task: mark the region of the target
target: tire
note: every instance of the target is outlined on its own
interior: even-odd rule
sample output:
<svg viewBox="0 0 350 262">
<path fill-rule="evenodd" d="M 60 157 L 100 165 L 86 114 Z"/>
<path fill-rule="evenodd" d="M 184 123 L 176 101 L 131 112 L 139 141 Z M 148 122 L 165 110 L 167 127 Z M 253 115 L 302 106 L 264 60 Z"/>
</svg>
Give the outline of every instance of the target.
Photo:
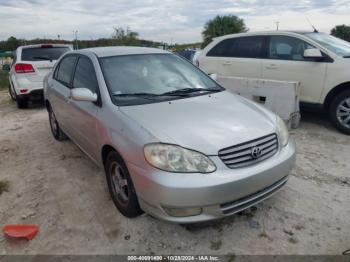
<svg viewBox="0 0 350 262">
<path fill-rule="evenodd" d="M 54 113 L 50 106 L 48 109 L 49 119 L 50 126 L 51 132 L 54 137 L 57 141 L 62 141 L 67 139 L 68 138 L 65 133 L 61 130 L 57 121 Z"/>
<path fill-rule="evenodd" d="M 13 89 L 12 88 L 10 83 L 8 87 L 9 88 L 9 92 L 10 96 L 13 101 L 16 101 L 16 94 L 15 94 Z"/>
<path fill-rule="evenodd" d="M 345 134 L 350 135 L 350 90 L 346 90 L 336 95 L 331 102 L 329 111 L 331 120 L 335 127 L 340 131 Z"/>
<path fill-rule="evenodd" d="M 19 109 L 23 109 L 28 108 L 28 99 L 26 98 L 19 98 L 17 95 L 16 98 L 17 106 Z"/>
<path fill-rule="evenodd" d="M 137 196 L 128 170 L 123 160 L 116 151 L 111 151 L 107 156 L 105 163 L 105 170 L 107 182 L 110 194 L 113 201 L 118 210 L 125 216 L 131 218 L 136 217 L 143 213 L 139 205 Z"/>
</svg>

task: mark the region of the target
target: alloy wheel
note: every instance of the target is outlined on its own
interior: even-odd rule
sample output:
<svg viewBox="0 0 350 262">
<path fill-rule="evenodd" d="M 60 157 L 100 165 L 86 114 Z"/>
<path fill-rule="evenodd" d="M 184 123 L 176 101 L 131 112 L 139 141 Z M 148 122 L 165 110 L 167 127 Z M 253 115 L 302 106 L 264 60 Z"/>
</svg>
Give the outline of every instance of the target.
<svg viewBox="0 0 350 262">
<path fill-rule="evenodd" d="M 121 166 L 116 162 L 113 162 L 110 167 L 110 175 L 113 193 L 117 198 L 121 204 L 125 204 L 128 202 L 129 198 L 129 193 L 128 182 L 126 177 L 125 172 Z"/>
<path fill-rule="evenodd" d="M 338 120 L 341 125 L 347 128 L 350 128 L 350 98 L 347 98 L 345 99 L 339 103 L 339 104 L 336 111 L 336 116 Z"/>
</svg>

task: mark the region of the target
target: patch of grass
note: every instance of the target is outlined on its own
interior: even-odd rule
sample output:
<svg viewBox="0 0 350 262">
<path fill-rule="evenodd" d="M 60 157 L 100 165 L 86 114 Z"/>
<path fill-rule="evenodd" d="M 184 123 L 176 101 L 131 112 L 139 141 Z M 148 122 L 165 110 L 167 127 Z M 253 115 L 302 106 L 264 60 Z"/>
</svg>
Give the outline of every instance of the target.
<svg viewBox="0 0 350 262">
<path fill-rule="evenodd" d="M 0 90 L 2 90 L 7 89 L 9 84 L 8 73 L 7 71 L 4 71 L 0 69 Z"/>
<path fill-rule="evenodd" d="M 273 240 L 273 238 L 269 236 L 266 232 L 267 231 L 265 231 L 261 232 L 258 236 L 261 238 L 265 238 L 271 241 Z"/>
<path fill-rule="evenodd" d="M 210 249 L 213 250 L 218 250 L 220 249 L 222 245 L 222 241 L 220 240 L 218 241 L 211 241 L 210 244 Z"/>
<path fill-rule="evenodd" d="M 289 242 L 293 244 L 297 244 L 299 242 L 297 238 L 293 237 L 290 237 L 288 240 Z"/>
<path fill-rule="evenodd" d="M 0 180 L 0 195 L 4 192 L 8 192 L 9 188 L 9 181 L 5 180 Z"/>
</svg>

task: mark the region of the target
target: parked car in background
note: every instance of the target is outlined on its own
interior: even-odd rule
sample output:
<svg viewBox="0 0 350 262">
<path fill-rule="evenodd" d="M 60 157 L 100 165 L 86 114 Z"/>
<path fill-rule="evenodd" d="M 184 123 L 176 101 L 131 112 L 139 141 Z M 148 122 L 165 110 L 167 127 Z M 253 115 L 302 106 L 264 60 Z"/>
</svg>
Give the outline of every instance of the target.
<svg viewBox="0 0 350 262">
<path fill-rule="evenodd" d="M 11 66 L 9 65 L 11 64 L 3 64 L 2 66 L 2 70 L 5 71 L 10 71 Z"/>
<path fill-rule="evenodd" d="M 9 75 L 9 92 L 12 99 L 17 102 L 18 108 L 27 108 L 29 100 L 43 99 L 43 80 L 45 75 L 50 72 L 56 62 L 62 54 L 72 50 L 72 45 L 56 44 L 39 44 L 37 45 L 21 46 L 17 48 Z"/>
<path fill-rule="evenodd" d="M 203 50 L 198 59 L 200 68 L 210 74 L 216 74 L 222 77 L 228 77 L 232 76 L 239 77 L 256 78 L 277 80 L 296 81 L 300 82 L 301 88 L 300 104 L 304 107 L 322 108 L 328 112 L 333 123 L 343 133 L 350 135 L 350 75 L 348 71 L 350 64 L 350 43 L 326 34 L 315 32 L 289 32 L 276 31 L 272 32 L 247 33 L 228 35 L 217 38 Z"/>
<path fill-rule="evenodd" d="M 58 141 L 68 137 L 78 145 L 82 150 L 100 166 L 104 168 L 111 197 L 121 213 L 128 217 L 134 217 L 145 211 L 161 219 L 181 223 L 204 221 L 228 216 L 247 208 L 269 197 L 286 184 L 289 172 L 295 161 L 295 145 L 283 121 L 273 113 L 254 103 L 227 91 L 196 67 L 173 54 L 159 49 L 130 47 L 107 47 L 78 50 L 65 55 L 59 60 L 54 69 L 44 80 L 44 93 L 52 134 Z"/>
<path fill-rule="evenodd" d="M 192 63 L 197 66 L 198 66 L 198 58 L 201 53 L 202 50 L 198 49 L 197 49 L 194 54 L 192 58 Z"/>
<path fill-rule="evenodd" d="M 176 52 L 176 54 L 192 62 L 193 57 L 195 53 L 195 50 L 191 49 L 187 49 L 180 51 Z"/>
</svg>

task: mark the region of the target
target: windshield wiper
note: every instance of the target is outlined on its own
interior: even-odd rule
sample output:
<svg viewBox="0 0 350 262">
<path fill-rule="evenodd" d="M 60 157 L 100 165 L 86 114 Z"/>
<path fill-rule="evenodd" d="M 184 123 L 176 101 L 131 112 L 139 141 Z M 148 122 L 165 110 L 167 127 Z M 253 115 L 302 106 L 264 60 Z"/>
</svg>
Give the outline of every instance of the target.
<svg viewBox="0 0 350 262">
<path fill-rule="evenodd" d="M 140 97 L 144 98 L 145 97 L 151 98 L 167 96 L 182 96 L 182 94 L 178 94 L 172 93 L 169 92 L 160 94 L 149 93 L 145 93 L 139 92 L 141 93 L 114 93 L 113 96 L 122 97 L 126 97 L 131 96 Z"/>
<path fill-rule="evenodd" d="M 176 90 L 163 93 L 162 95 L 187 95 L 191 93 L 202 92 L 218 92 L 222 91 L 222 89 L 216 88 L 181 88 L 183 89 L 178 89 Z"/>
<path fill-rule="evenodd" d="M 159 95 L 151 93 L 113 93 L 113 96 L 118 97 L 127 97 L 131 96 L 144 98 L 145 99 L 154 100 L 154 98 L 159 96 Z"/>
<path fill-rule="evenodd" d="M 179 89 L 172 91 L 166 92 L 161 94 L 147 93 L 141 93 L 143 92 L 137 93 L 113 93 L 113 96 L 118 97 L 131 97 L 129 96 L 140 97 L 145 99 L 154 100 L 157 98 L 167 96 L 187 96 L 191 93 L 200 92 L 217 92 L 222 91 L 222 89 L 216 88 L 210 88 L 212 89 L 206 88 L 182 88 L 184 89 Z"/>
<path fill-rule="evenodd" d="M 37 59 L 52 61 L 53 59 L 50 58 L 45 56 L 36 56 L 32 58 Z"/>
</svg>

